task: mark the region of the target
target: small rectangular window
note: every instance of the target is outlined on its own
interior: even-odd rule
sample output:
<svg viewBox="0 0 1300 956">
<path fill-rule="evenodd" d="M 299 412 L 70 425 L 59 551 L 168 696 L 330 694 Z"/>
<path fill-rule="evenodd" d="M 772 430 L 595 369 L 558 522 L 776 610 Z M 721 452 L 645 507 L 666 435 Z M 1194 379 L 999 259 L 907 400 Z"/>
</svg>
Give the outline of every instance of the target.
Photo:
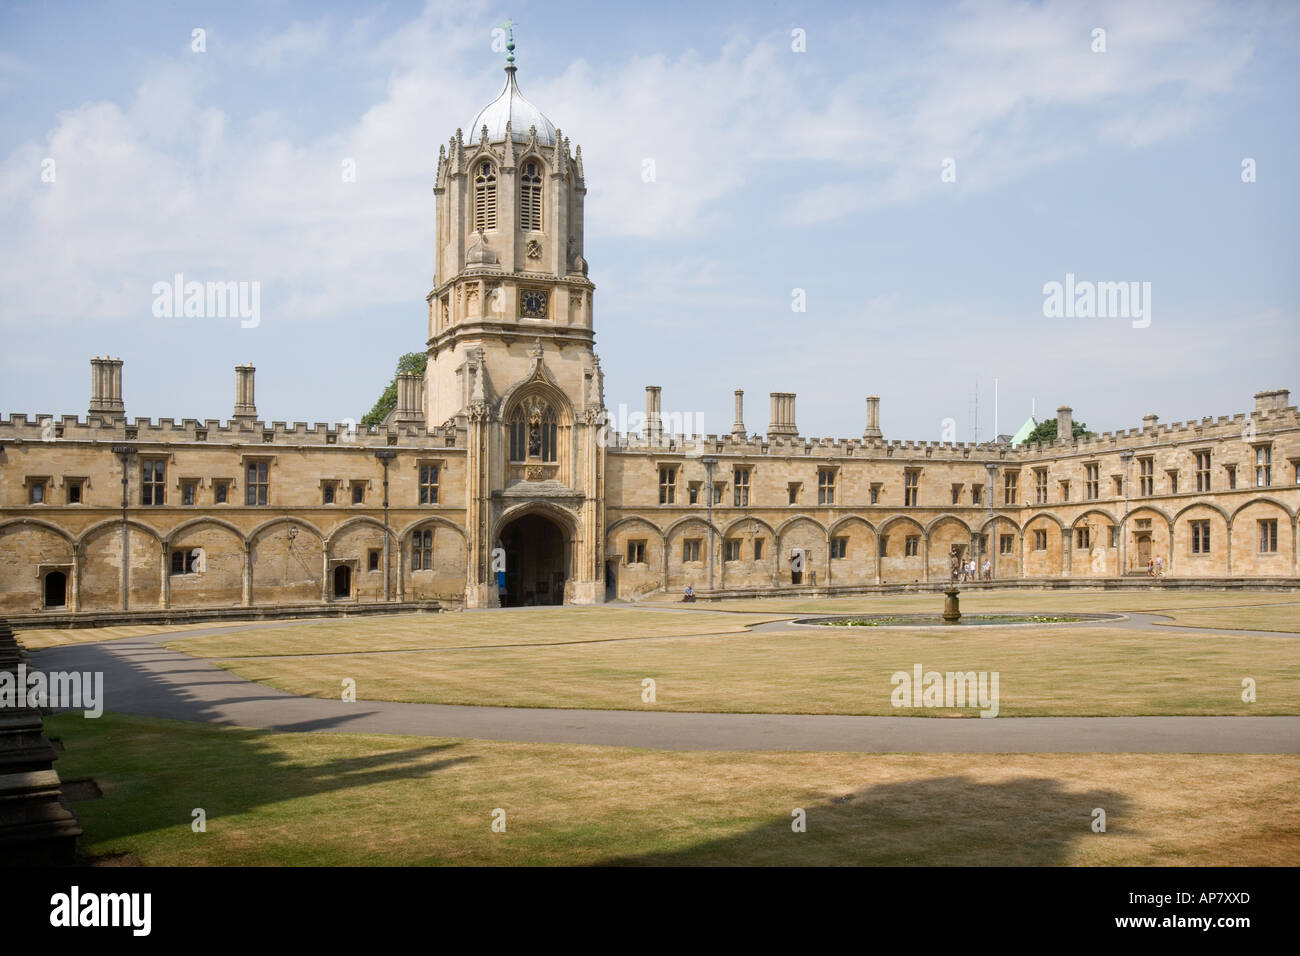
<svg viewBox="0 0 1300 956">
<path fill-rule="evenodd" d="M 724 542 L 724 551 L 725 555 L 724 560 L 729 561 L 739 561 L 741 557 L 741 539 L 732 538 L 728 539 Z"/>
<path fill-rule="evenodd" d="M 269 479 L 269 463 L 265 461 L 249 462 L 246 469 L 246 504 L 250 506 L 264 506 L 268 504 Z"/>
<path fill-rule="evenodd" d="M 229 487 L 227 482 L 223 481 L 217 481 L 213 483 L 214 503 L 220 504 L 224 504 L 228 502 L 228 497 Z"/>
<path fill-rule="evenodd" d="M 182 504 L 191 506 L 196 503 L 197 487 L 196 483 L 192 482 L 186 482 L 182 484 Z"/>
<path fill-rule="evenodd" d="M 433 540 L 433 531 L 429 529 L 414 531 L 412 538 L 411 565 L 413 571 L 428 570 L 433 570 L 432 558 Z"/>
<path fill-rule="evenodd" d="M 1208 554 L 1210 550 L 1210 520 L 1197 520 L 1190 522 L 1192 537 L 1192 554 Z"/>
<path fill-rule="evenodd" d="M 675 504 L 676 482 L 676 468 L 667 466 L 659 468 L 659 501 L 660 505 L 669 504 Z"/>
<path fill-rule="evenodd" d="M 83 483 L 79 480 L 69 480 L 66 485 L 67 493 L 67 503 L 72 504 L 78 504 L 82 503 L 82 497 Z"/>
<path fill-rule="evenodd" d="M 646 540 L 634 540 L 628 542 L 627 564 L 646 564 Z"/>
<path fill-rule="evenodd" d="M 796 482 L 788 483 L 788 503 L 794 505 L 798 503 L 799 494 L 801 486 L 801 483 Z"/>
<path fill-rule="evenodd" d="M 683 562 L 699 562 L 701 559 L 701 539 L 687 539 L 683 541 Z"/>
<path fill-rule="evenodd" d="M 1008 534 L 1003 534 L 999 536 L 999 553 L 1003 555 L 1009 555 L 1013 553 L 1014 545 L 1014 535 Z"/>
<path fill-rule="evenodd" d="M 334 482 L 328 482 L 323 485 L 323 503 L 326 505 L 331 505 L 335 503 L 336 489 Z"/>
<path fill-rule="evenodd" d="M 818 473 L 818 505 L 825 505 L 833 504 L 835 499 L 835 471 L 831 469 L 821 469 Z"/>
<path fill-rule="evenodd" d="M 904 506 L 908 507 L 917 506 L 919 499 L 919 471 L 914 469 L 905 470 L 904 477 L 905 497 Z"/>
<path fill-rule="evenodd" d="M 364 503 L 365 487 L 365 482 L 353 481 L 351 487 L 351 495 L 352 503 L 355 505 Z"/>
<path fill-rule="evenodd" d="M 1034 550 L 1046 550 L 1047 546 L 1047 531 L 1044 529 L 1036 529 L 1034 532 Z"/>
<path fill-rule="evenodd" d="M 1268 519 L 1258 521 L 1259 535 L 1259 553 L 1276 553 L 1278 548 L 1278 523 L 1276 519 Z"/>
<path fill-rule="evenodd" d="M 981 504 L 982 492 L 982 485 L 972 485 L 971 498 L 973 506 Z"/>
<path fill-rule="evenodd" d="M 848 537 L 836 537 L 831 539 L 831 559 L 844 559 L 847 555 L 847 551 Z"/>
<path fill-rule="evenodd" d="M 882 558 L 887 557 L 888 549 L 888 535 L 883 535 L 879 537 L 878 546 L 878 557 Z"/>
<path fill-rule="evenodd" d="M 905 537 L 905 556 L 910 557 L 919 556 L 920 535 L 910 535 Z"/>
<path fill-rule="evenodd" d="M 381 549 L 369 549 L 368 554 L 368 571 L 375 572 L 380 570 L 381 554 Z"/>
<path fill-rule="evenodd" d="M 145 506 L 162 506 L 165 502 L 165 462 L 161 460 L 142 460 L 141 465 L 141 504 Z"/>
<path fill-rule="evenodd" d="M 753 544 L 754 561 L 762 560 L 764 548 L 764 539 L 760 538 L 755 538 Z"/>
<path fill-rule="evenodd" d="M 879 503 L 880 485 L 872 485 L 870 489 L 870 502 L 873 506 Z"/>
<path fill-rule="evenodd" d="M 1085 466 L 1085 498 L 1088 500 L 1096 500 L 1099 496 L 1099 479 L 1100 463 L 1093 463 Z"/>
<path fill-rule="evenodd" d="M 1004 476 L 1004 505 L 1013 505 L 1017 503 L 1018 485 L 1018 472 L 1007 472 Z"/>
<path fill-rule="evenodd" d="M 432 464 L 419 465 L 419 504 L 424 505 L 438 504 L 439 466 Z"/>
<path fill-rule="evenodd" d="M 737 468 L 733 470 L 734 506 L 744 507 L 749 505 L 750 468 Z"/>
</svg>

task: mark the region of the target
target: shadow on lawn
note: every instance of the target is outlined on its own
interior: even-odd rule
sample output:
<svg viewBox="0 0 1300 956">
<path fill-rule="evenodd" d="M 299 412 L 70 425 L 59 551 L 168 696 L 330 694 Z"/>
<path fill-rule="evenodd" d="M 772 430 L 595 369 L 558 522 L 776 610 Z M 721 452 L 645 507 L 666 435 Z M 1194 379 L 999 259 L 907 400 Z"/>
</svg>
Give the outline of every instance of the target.
<svg viewBox="0 0 1300 956">
<path fill-rule="evenodd" d="M 1057 780 L 1028 777 L 983 784 L 963 775 L 874 785 L 831 801 L 806 805 L 806 833 L 792 831 L 793 816 L 786 814 L 746 832 L 673 850 L 611 859 L 606 865 L 726 865 L 997 866 L 1060 865 L 1067 862 L 1071 848 L 1085 840 L 1101 840 L 1124 829 L 1121 822 L 1132 804 L 1113 790 L 1066 791 Z M 1100 806 L 1107 814 L 1107 835 L 1092 832 L 1093 810 Z"/>
<path fill-rule="evenodd" d="M 52 648 L 33 654 L 35 666 L 44 671 L 102 672 L 105 718 L 88 719 L 75 712 L 48 718 L 47 725 L 66 745 L 58 768 L 63 776 L 92 776 L 106 796 L 74 806 L 85 827 L 84 841 L 99 845 L 168 827 L 190 827 L 192 809 L 202 808 L 210 821 L 267 807 L 287 800 L 405 780 L 415 780 L 475 758 L 447 756 L 434 759 L 460 745 L 431 743 L 395 750 L 313 762 L 310 746 L 291 764 L 274 741 L 285 732 L 328 731 L 368 715 L 364 703 L 343 705 L 347 711 L 308 718 L 267 730 L 230 726 L 222 707 L 291 696 L 232 677 L 225 671 L 195 667 L 192 661 L 159 653 L 152 637 Z M 147 719 L 124 726 L 112 714 L 139 714 Z M 150 717 L 195 722 L 194 727 L 151 722 Z M 145 664 L 172 663 L 158 672 Z M 212 734 L 213 724 L 227 724 L 222 733 Z"/>
</svg>

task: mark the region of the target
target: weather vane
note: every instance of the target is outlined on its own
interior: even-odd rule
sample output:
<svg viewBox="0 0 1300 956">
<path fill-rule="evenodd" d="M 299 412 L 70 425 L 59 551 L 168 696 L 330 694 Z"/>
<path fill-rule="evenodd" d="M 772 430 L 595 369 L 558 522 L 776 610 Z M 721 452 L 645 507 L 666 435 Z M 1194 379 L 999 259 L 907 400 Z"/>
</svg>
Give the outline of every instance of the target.
<svg viewBox="0 0 1300 956">
<path fill-rule="evenodd" d="M 513 39 L 513 26 L 517 25 L 517 21 L 509 19 L 499 25 L 507 31 L 507 41 L 506 48 L 508 52 L 507 58 L 507 63 L 513 64 L 515 58 L 513 53 L 515 46 Z"/>
</svg>

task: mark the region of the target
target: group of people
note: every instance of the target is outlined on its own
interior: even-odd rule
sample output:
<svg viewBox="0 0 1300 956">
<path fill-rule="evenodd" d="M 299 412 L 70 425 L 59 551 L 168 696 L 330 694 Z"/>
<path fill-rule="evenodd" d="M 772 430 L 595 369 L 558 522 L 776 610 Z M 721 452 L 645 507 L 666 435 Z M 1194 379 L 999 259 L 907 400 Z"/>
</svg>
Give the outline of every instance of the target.
<svg viewBox="0 0 1300 956">
<path fill-rule="evenodd" d="M 962 560 L 954 554 L 952 565 L 952 581 L 963 583 L 981 581 L 981 573 L 974 559 Z M 990 559 L 985 558 L 982 568 L 982 581 L 990 581 L 992 568 Z"/>
<path fill-rule="evenodd" d="M 1158 556 L 1153 560 L 1149 560 L 1147 572 L 1148 577 L 1162 577 L 1164 573 L 1164 567 L 1163 556 Z"/>
</svg>

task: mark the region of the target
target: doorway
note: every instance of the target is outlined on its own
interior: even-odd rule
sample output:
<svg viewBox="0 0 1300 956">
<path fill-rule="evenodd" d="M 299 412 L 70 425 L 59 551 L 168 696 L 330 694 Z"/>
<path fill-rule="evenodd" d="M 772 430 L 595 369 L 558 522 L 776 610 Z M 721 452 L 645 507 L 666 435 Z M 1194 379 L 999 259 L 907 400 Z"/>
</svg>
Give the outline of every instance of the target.
<svg viewBox="0 0 1300 956">
<path fill-rule="evenodd" d="M 351 597 L 352 591 L 352 571 L 350 565 L 340 564 L 335 567 L 333 574 L 333 595 L 335 599 L 347 599 Z"/>
<path fill-rule="evenodd" d="M 43 606 L 47 608 L 66 607 L 67 576 L 63 571 L 51 571 L 45 577 L 44 581 Z"/>
<path fill-rule="evenodd" d="M 502 606 L 562 605 L 565 600 L 566 585 L 570 575 L 568 547 L 564 532 L 554 521 L 540 514 L 526 514 L 502 528 L 500 539 L 506 557 L 505 588 L 502 598 Z"/>
</svg>

